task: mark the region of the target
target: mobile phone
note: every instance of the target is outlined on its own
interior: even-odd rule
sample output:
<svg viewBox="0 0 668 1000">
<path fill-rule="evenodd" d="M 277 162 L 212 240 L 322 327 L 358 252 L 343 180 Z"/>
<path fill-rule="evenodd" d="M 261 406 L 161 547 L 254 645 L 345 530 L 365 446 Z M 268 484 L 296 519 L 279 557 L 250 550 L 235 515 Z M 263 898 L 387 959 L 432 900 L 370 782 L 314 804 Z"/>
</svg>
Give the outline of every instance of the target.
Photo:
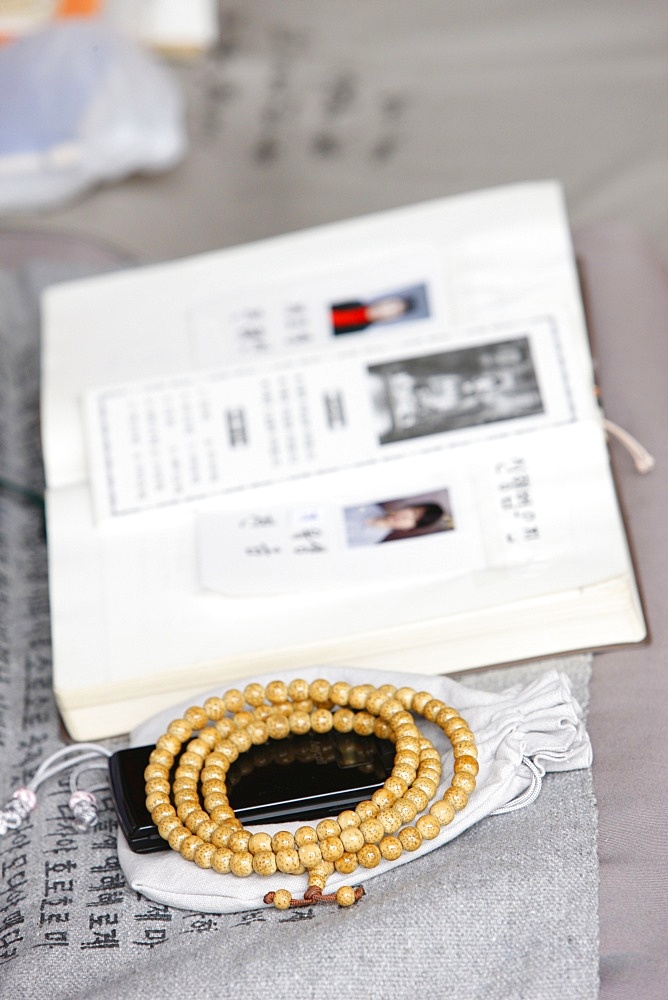
<svg viewBox="0 0 668 1000">
<path fill-rule="evenodd" d="M 395 749 L 392 742 L 375 737 L 331 731 L 325 734 L 294 735 L 253 747 L 230 766 L 227 776 L 228 797 L 238 819 L 245 825 L 317 820 L 355 806 L 360 801 L 370 797 L 385 781 L 393 767 Z M 168 849 L 168 844 L 160 836 L 145 805 L 144 773 L 153 745 L 117 751 L 109 763 L 111 787 L 120 825 L 131 849 L 138 854 Z"/>
</svg>

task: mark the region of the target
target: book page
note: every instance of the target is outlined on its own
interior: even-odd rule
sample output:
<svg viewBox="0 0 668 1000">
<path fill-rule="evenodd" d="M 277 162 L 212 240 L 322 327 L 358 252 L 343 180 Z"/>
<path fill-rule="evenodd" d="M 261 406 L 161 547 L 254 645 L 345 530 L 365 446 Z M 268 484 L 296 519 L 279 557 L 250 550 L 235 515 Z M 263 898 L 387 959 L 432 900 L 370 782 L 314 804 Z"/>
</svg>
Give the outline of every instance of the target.
<svg viewBox="0 0 668 1000">
<path fill-rule="evenodd" d="M 59 692 L 91 688 L 91 698 L 100 686 L 125 694 L 141 689 L 147 695 L 189 678 L 191 666 L 207 671 L 213 684 L 225 663 L 245 672 L 262 661 L 269 670 L 281 663 L 357 662 L 369 652 L 413 647 L 425 630 L 441 648 L 442 670 L 540 653 L 548 640 L 553 649 L 573 634 L 588 589 L 628 579 L 628 558 L 620 518 L 608 477 L 608 463 L 600 428 L 591 421 L 569 423 L 534 434 L 505 437 L 406 461 L 406 478 L 400 491 L 392 484 L 402 463 L 368 466 L 299 480 L 298 484 L 289 482 L 152 510 L 145 514 L 93 522 L 88 491 L 84 486 L 54 492 L 49 509 L 54 640 L 60 652 Z M 219 590 L 204 584 L 197 546 L 198 519 L 215 512 L 241 512 L 250 516 L 272 510 L 332 503 L 343 506 L 419 496 L 446 486 L 455 528 L 437 535 L 376 545 L 404 567 L 375 580 L 348 575 L 336 588 L 302 580 L 296 591 L 230 594 L 226 579 Z M 422 553 L 440 540 L 452 550 L 440 573 L 416 574 L 416 548 Z M 477 616 L 484 614 L 486 627 L 506 630 L 508 605 L 529 602 L 522 624 L 499 640 L 486 638 Z M 614 622 L 608 619 L 602 642 L 629 629 L 629 600 L 624 601 Z M 584 617 L 593 642 L 610 605 L 605 593 L 593 618 L 590 604 Z M 561 608 L 567 609 L 567 622 L 545 635 L 546 622 L 560 621 Z M 371 556 L 372 546 L 360 546 L 356 568 Z M 462 639 L 454 654 L 448 642 Z"/>
<path fill-rule="evenodd" d="M 592 374 L 569 236 L 559 185 L 547 182 L 514 186 L 421 204 L 179 261 L 52 287 L 43 299 L 44 333 L 42 415 L 46 473 L 50 489 L 87 481 L 89 472 L 82 418 L 82 398 L 89 389 L 173 377 L 233 364 L 251 364 L 290 354 L 296 357 L 366 341 L 387 344 L 436 333 L 451 341 L 463 331 L 555 312 L 566 319 L 562 331 L 567 368 L 583 392 L 591 393 Z M 578 411 L 594 413 L 593 398 L 586 405 L 581 392 Z"/>
<path fill-rule="evenodd" d="M 382 588 L 392 579 L 406 587 L 431 578 L 441 589 L 469 577 L 481 593 L 489 588 L 497 576 L 511 574 L 538 591 L 553 586 L 565 564 L 577 571 L 567 585 L 612 574 L 609 538 L 611 505 L 604 502 L 604 487 L 592 487 L 592 470 L 600 468 L 601 449 L 596 449 L 594 429 L 589 423 L 576 430 L 571 424 L 538 434 L 491 440 L 466 448 L 416 456 L 381 467 L 354 470 L 300 482 L 298 491 L 285 484 L 279 489 L 251 490 L 209 502 L 205 508 L 195 508 L 198 579 L 201 587 L 230 597 L 312 593 L 369 584 Z M 515 586 L 508 577 L 504 588 Z"/>
<path fill-rule="evenodd" d="M 570 422 L 576 418 L 574 398 L 565 365 L 562 333 L 554 317 L 542 317 L 511 325 L 501 325 L 458 338 L 432 335 L 374 349 L 372 341 L 363 340 L 356 348 L 245 369 L 220 369 L 196 375 L 97 389 L 86 396 L 86 411 L 94 503 L 99 517 L 128 514 L 226 492 L 398 459 Z"/>
<path fill-rule="evenodd" d="M 447 263 L 437 245 L 417 245 L 388 252 L 381 249 L 370 257 L 354 253 L 339 261 L 329 262 L 326 270 L 305 271 L 301 276 L 285 282 L 254 283 L 244 289 L 224 290 L 193 307 L 186 316 L 193 358 L 197 367 L 213 367 L 248 359 L 263 360 L 277 353 L 302 353 L 311 349 L 322 350 L 360 336 L 388 339 L 414 330 L 424 333 L 451 327 L 453 323 L 452 297 L 445 279 Z"/>
<path fill-rule="evenodd" d="M 408 585 L 413 577 L 453 577 L 485 567 L 486 559 L 471 480 L 456 463 L 447 464 L 438 474 L 430 457 L 422 457 L 351 482 L 351 478 L 334 492 L 329 487 L 319 498 L 312 488 L 302 491 L 301 501 L 293 506 L 262 503 L 253 491 L 244 493 L 236 510 L 213 508 L 196 512 L 196 530 L 200 586 L 231 596 L 301 593 L 307 589 L 334 590 L 349 587 L 351 582 L 380 584 L 389 576 L 399 576 Z"/>
</svg>

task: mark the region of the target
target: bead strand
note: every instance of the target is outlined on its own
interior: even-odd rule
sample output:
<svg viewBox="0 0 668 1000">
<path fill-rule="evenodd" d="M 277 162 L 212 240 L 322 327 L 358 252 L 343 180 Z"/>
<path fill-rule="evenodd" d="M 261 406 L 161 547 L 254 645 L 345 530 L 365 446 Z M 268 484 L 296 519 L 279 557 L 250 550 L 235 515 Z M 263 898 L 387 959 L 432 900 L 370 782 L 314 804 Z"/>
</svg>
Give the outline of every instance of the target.
<svg viewBox="0 0 668 1000">
<path fill-rule="evenodd" d="M 382 859 L 392 861 L 436 836 L 466 804 L 475 787 L 478 764 L 474 735 L 458 712 L 430 694 L 407 687 L 356 685 L 319 679 L 310 683 L 300 679 L 287 684 L 276 680 L 265 686 L 251 682 L 243 692 L 233 688 L 220 697 L 208 698 L 203 707 L 191 707 L 158 739 L 146 769 L 146 805 L 161 836 L 187 860 L 225 875 L 308 874 L 308 900 L 334 898 L 321 895 L 332 872 L 351 874 L 360 866 L 373 869 Z M 326 733 L 333 729 L 392 740 L 396 751 L 391 774 L 370 799 L 316 824 L 272 835 L 245 830 L 228 802 L 227 773 L 231 764 L 252 746 L 309 732 Z M 438 725 L 451 742 L 455 765 L 451 781 L 442 798 L 432 803 L 441 780 L 442 765 L 439 752 L 416 726 L 412 711 Z M 264 897 L 278 908 L 305 904 L 283 889 Z M 341 906 L 351 905 L 362 893 L 344 885 L 335 896 Z M 178 763 L 172 783 L 169 775 L 177 757 Z"/>
</svg>

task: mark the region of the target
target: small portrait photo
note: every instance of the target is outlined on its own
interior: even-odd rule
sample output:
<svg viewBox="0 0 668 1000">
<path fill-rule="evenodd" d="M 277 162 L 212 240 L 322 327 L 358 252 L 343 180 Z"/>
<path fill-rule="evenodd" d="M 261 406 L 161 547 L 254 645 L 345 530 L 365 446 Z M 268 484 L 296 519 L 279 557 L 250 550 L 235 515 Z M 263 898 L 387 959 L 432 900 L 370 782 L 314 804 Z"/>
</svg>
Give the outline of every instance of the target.
<svg viewBox="0 0 668 1000">
<path fill-rule="evenodd" d="M 367 546 L 399 540 L 412 539 L 427 535 L 454 530 L 454 525 L 448 489 L 388 500 L 368 503 L 343 509 L 347 543 L 351 547 Z"/>
<path fill-rule="evenodd" d="M 538 414 L 544 412 L 539 386 L 528 336 L 515 339 L 394 361 L 367 367 L 371 385 L 372 404 L 378 418 L 379 442 L 383 444 Z"/>
<path fill-rule="evenodd" d="M 391 290 L 365 300 L 357 299 L 334 303 L 329 307 L 331 332 L 335 336 L 340 336 L 368 331 L 373 328 L 384 327 L 409 321 L 414 321 L 426 318 L 430 315 L 426 283 L 422 283 L 405 288 Z"/>
</svg>

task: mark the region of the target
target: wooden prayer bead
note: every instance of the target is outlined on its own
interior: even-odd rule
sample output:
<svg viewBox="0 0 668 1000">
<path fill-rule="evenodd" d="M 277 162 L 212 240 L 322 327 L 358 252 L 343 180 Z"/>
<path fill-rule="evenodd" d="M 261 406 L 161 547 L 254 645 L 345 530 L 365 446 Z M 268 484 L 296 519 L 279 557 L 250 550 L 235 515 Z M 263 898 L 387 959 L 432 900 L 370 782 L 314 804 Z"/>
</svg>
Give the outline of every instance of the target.
<svg viewBox="0 0 668 1000">
<path fill-rule="evenodd" d="M 287 685 L 283 682 L 278 680 L 269 683 L 265 688 L 265 697 L 270 703 L 275 704 L 288 700 L 289 696 Z"/>
<path fill-rule="evenodd" d="M 167 731 L 169 734 L 174 736 L 182 743 L 190 739 L 192 735 L 192 726 L 184 719 L 178 719 L 172 721 L 168 726 Z"/>
<path fill-rule="evenodd" d="M 208 819 L 198 824 L 196 831 L 195 831 L 200 838 L 208 842 L 216 829 L 218 824 L 214 820 Z"/>
<path fill-rule="evenodd" d="M 315 709 L 311 714 L 311 727 L 314 732 L 322 734 L 331 731 L 333 724 L 332 712 L 324 708 Z"/>
<path fill-rule="evenodd" d="M 393 804 L 393 810 L 400 816 L 402 823 L 409 823 L 417 816 L 417 808 L 414 802 L 405 797 L 403 797 Z"/>
<path fill-rule="evenodd" d="M 203 708 L 210 720 L 216 721 L 224 716 L 225 712 L 225 706 L 223 700 L 218 697 L 209 697 L 204 703 Z"/>
<path fill-rule="evenodd" d="M 411 790 L 419 789 L 424 793 L 428 801 L 435 796 L 438 786 L 438 782 L 426 777 L 419 775 L 416 778 Z M 421 808 L 426 808 L 426 804 Z"/>
<path fill-rule="evenodd" d="M 240 753 L 247 752 L 253 744 L 251 737 L 247 730 L 239 730 L 231 734 L 229 738 L 238 751 Z"/>
<path fill-rule="evenodd" d="M 294 834 L 295 843 L 298 848 L 309 843 L 314 844 L 318 842 L 318 836 L 316 830 L 310 826 L 306 825 L 298 828 Z"/>
<path fill-rule="evenodd" d="M 405 709 L 409 710 L 412 706 L 413 699 L 416 693 L 414 689 L 407 686 L 399 687 L 395 692 L 394 697 L 402 704 Z"/>
<path fill-rule="evenodd" d="M 246 703 L 252 707 L 258 707 L 264 703 L 265 693 L 264 687 L 258 683 L 249 683 L 244 689 L 244 699 Z"/>
<path fill-rule="evenodd" d="M 291 831 L 279 831 L 273 835 L 271 843 L 272 849 L 276 854 L 279 850 L 293 849 L 295 845 L 294 836 Z"/>
<path fill-rule="evenodd" d="M 430 692 L 420 691 L 413 696 L 412 705 L 413 710 L 419 714 L 423 714 L 424 707 L 432 700 L 433 696 Z"/>
<path fill-rule="evenodd" d="M 326 838 L 339 835 L 341 828 L 338 822 L 330 817 L 319 822 L 316 827 L 316 833 L 319 840 L 321 841 Z"/>
<path fill-rule="evenodd" d="M 274 739 L 283 739 L 290 733 L 290 721 L 283 715 L 275 713 L 269 716 L 266 721 L 267 728 L 270 736 Z"/>
<path fill-rule="evenodd" d="M 212 859 L 212 866 L 217 873 L 224 874 L 230 873 L 231 869 L 231 860 L 234 855 L 232 851 L 227 848 L 217 848 Z"/>
<path fill-rule="evenodd" d="M 369 818 L 362 822 L 359 829 L 367 843 L 378 843 L 384 835 L 385 831 L 382 823 L 376 818 Z"/>
<path fill-rule="evenodd" d="M 371 801 L 381 810 L 390 807 L 399 796 L 390 792 L 386 787 L 382 787 L 376 790 L 372 795 Z"/>
<path fill-rule="evenodd" d="M 419 831 L 416 827 L 408 826 L 399 831 L 398 836 L 404 850 L 412 852 L 418 849 L 422 842 L 422 837 Z"/>
<path fill-rule="evenodd" d="M 297 735 L 306 735 L 311 729 L 311 714 L 304 711 L 296 711 L 290 714 L 289 723 L 291 732 Z"/>
<path fill-rule="evenodd" d="M 234 831 L 234 828 L 226 824 L 221 824 L 216 826 L 216 828 L 211 835 L 211 842 L 218 848 L 228 847 L 231 836 Z"/>
<path fill-rule="evenodd" d="M 458 811 L 462 810 L 466 805 L 468 801 L 468 795 L 461 789 L 450 786 L 443 795 L 443 800 L 449 802 L 457 812 Z"/>
<path fill-rule="evenodd" d="M 446 826 L 454 820 L 455 816 L 455 812 L 454 808 L 449 802 L 445 802 L 442 798 L 430 806 L 429 811 L 431 815 L 436 817 L 441 826 Z"/>
<path fill-rule="evenodd" d="M 357 857 L 360 864 L 365 868 L 372 868 L 377 866 L 381 859 L 381 852 L 376 844 L 367 843 L 357 851 Z"/>
<path fill-rule="evenodd" d="M 238 877 L 246 877 L 252 874 L 254 870 L 253 865 L 253 856 L 247 851 L 243 851 L 233 854 L 230 860 L 230 871 Z"/>
<path fill-rule="evenodd" d="M 213 844 L 204 842 L 196 849 L 194 856 L 194 860 L 198 867 L 207 869 L 212 867 L 213 859 L 217 850 Z"/>
<path fill-rule="evenodd" d="M 381 811 L 378 816 L 378 821 L 381 823 L 386 834 L 392 834 L 399 830 L 402 825 L 402 821 L 398 813 L 391 808 L 388 808 Z"/>
<path fill-rule="evenodd" d="M 154 823 L 157 825 L 165 818 L 169 816 L 176 815 L 176 809 L 169 803 L 162 803 L 155 807 L 151 813 L 151 817 Z"/>
<path fill-rule="evenodd" d="M 364 837 L 359 828 L 354 827 L 350 827 L 341 831 L 340 838 L 346 852 L 355 852 L 359 850 L 363 847 L 365 842 Z"/>
<path fill-rule="evenodd" d="M 304 867 L 300 860 L 297 850 L 293 849 L 280 849 L 276 854 L 277 867 L 283 872 L 287 874 L 297 873 L 303 871 Z"/>
<path fill-rule="evenodd" d="M 439 699 L 432 698 L 425 706 L 423 714 L 428 721 L 435 722 L 440 711 L 446 707 L 444 703 Z"/>
<path fill-rule="evenodd" d="M 320 847 L 318 843 L 306 843 L 298 848 L 298 855 L 301 862 L 305 867 L 309 869 L 322 860 L 322 855 Z"/>
<path fill-rule="evenodd" d="M 323 859 L 334 862 L 338 860 L 344 853 L 344 848 L 343 843 L 339 836 L 331 836 L 323 839 L 320 843 L 321 854 Z"/>
<path fill-rule="evenodd" d="M 392 835 L 386 835 L 380 842 L 378 846 L 382 857 L 387 860 L 392 861 L 397 860 L 403 852 L 403 848 L 399 839 Z"/>
<path fill-rule="evenodd" d="M 254 855 L 262 851 L 272 851 L 272 837 L 267 833 L 261 831 L 250 836 L 248 843 L 248 850 Z"/>
<path fill-rule="evenodd" d="M 279 889 L 274 893 L 273 904 L 278 910 L 285 910 L 289 909 L 292 898 L 291 893 L 285 889 Z"/>
<path fill-rule="evenodd" d="M 423 840 L 431 840 L 436 838 L 440 832 L 441 826 L 435 816 L 426 814 L 420 817 L 416 821 L 415 826 Z"/>
<path fill-rule="evenodd" d="M 342 830 L 352 827 L 360 827 L 361 819 L 358 813 L 353 810 L 343 810 L 338 816 L 337 821 L 339 824 L 341 830 Z"/>
<path fill-rule="evenodd" d="M 347 706 L 348 702 L 348 697 L 351 685 L 346 682 L 335 682 L 330 689 L 330 696 L 333 703 L 343 707 Z"/>
<path fill-rule="evenodd" d="M 355 852 L 345 852 L 340 858 L 336 860 L 335 865 L 336 870 L 342 874 L 349 875 L 353 873 L 357 868 L 359 863 Z"/>
<path fill-rule="evenodd" d="M 195 854 L 199 846 L 203 844 L 203 841 L 197 836 L 191 833 L 183 842 L 181 845 L 180 850 L 181 855 L 187 860 L 194 861 Z"/>
<path fill-rule="evenodd" d="M 351 710 L 346 708 L 341 708 L 333 713 L 333 727 L 337 732 L 348 733 L 352 731 L 355 717 L 355 713 Z"/>
<path fill-rule="evenodd" d="M 178 754 L 181 749 L 181 741 L 175 737 L 167 733 L 160 736 L 156 742 L 156 748 L 165 750 L 173 755 Z"/>
<path fill-rule="evenodd" d="M 170 834 L 173 830 L 182 826 L 181 822 L 175 814 L 166 817 L 159 821 L 157 825 L 159 834 L 163 839 L 168 840 Z"/>
<path fill-rule="evenodd" d="M 336 893 L 336 900 L 339 906 L 344 907 L 348 907 L 354 904 L 356 897 L 354 889 L 349 886 L 341 886 Z"/>
<path fill-rule="evenodd" d="M 275 873 L 277 869 L 277 863 L 275 854 L 270 850 L 261 850 L 253 855 L 253 868 L 256 873 L 260 875 L 271 875 Z"/>
<path fill-rule="evenodd" d="M 236 689 L 229 689 L 223 696 L 223 700 L 227 710 L 232 713 L 236 713 L 242 711 L 244 707 L 245 701 L 243 693 Z"/>
<path fill-rule="evenodd" d="M 308 692 L 308 696 L 316 703 L 322 703 L 329 700 L 331 687 L 330 683 L 324 679 L 319 679 L 314 681 L 309 685 Z"/>
<path fill-rule="evenodd" d="M 183 844 L 191 835 L 189 830 L 185 826 L 179 825 L 179 827 L 173 829 L 168 836 L 167 840 L 172 850 L 180 851 Z"/>
<path fill-rule="evenodd" d="M 380 739 L 390 739 L 392 734 L 392 729 L 389 723 L 385 720 L 376 717 L 374 724 L 374 735 Z"/>
<path fill-rule="evenodd" d="M 361 821 L 377 816 L 380 810 L 378 806 L 371 800 L 364 800 L 356 806 L 355 811 L 359 816 Z"/>
<path fill-rule="evenodd" d="M 201 729 L 207 725 L 209 720 L 208 716 L 204 709 L 197 706 L 187 708 L 184 714 L 184 718 L 191 726 L 193 730 L 197 730 Z"/>
<path fill-rule="evenodd" d="M 369 694 L 374 690 L 372 685 L 358 685 L 351 687 L 348 693 L 348 705 L 355 710 L 363 710 L 366 705 L 366 700 Z"/>
<path fill-rule="evenodd" d="M 469 796 L 476 786 L 476 780 L 474 776 L 468 773 L 462 772 L 455 772 L 451 780 L 452 787 L 461 789 Z"/>
<path fill-rule="evenodd" d="M 229 846 L 234 853 L 244 853 L 248 851 L 248 846 L 251 836 L 250 832 L 243 829 L 241 829 L 234 832 L 230 837 Z"/>
<path fill-rule="evenodd" d="M 364 711 L 360 711 L 355 716 L 353 724 L 353 731 L 359 735 L 366 736 L 371 736 L 374 732 L 375 720 L 374 716 Z"/>
</svg>

